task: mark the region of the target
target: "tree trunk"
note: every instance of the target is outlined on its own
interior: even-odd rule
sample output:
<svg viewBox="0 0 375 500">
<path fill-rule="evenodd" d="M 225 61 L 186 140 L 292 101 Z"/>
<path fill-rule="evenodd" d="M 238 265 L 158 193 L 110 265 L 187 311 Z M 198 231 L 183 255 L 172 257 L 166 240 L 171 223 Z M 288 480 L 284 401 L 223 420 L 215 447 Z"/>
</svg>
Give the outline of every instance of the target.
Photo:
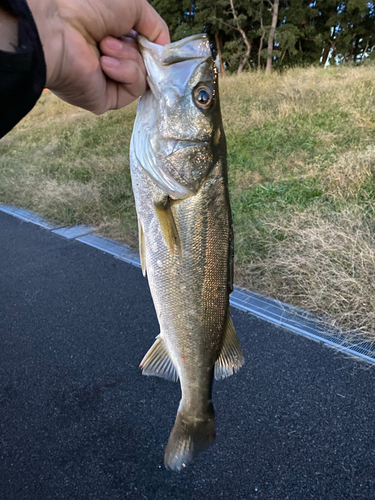
<svg viewBox="0 0 375 500">
<path fill-rule="evenodd" d="M 325 67 L 327 61 L 331 48 L 326 42 L 324 49 L 322 57 L 322 66 Z"/>
<path fill-rule="evenodd" d="M 238 68 L 237 74 L 239 75 L 248 61 L 250 55 L 251 49 L 251 44 L 246 35 L 246 34 L 242 28 L 240 27 L 234 6 L 233 0 L 230 0 L 230 3 L 233 17 L 236 22 L 237 26 L 237 31 L 239 31 L 243 39 L 246 46 L 246 53 Z"/>
<path fill-rule="evenodd" d="M 273 1 L 272 10 L 272 23 L 268 41 L 268 54 L 266 68 L 266 73 L 270 73 L 271 72 L 272 64 L 272 55 L 273 49 L 274 39 L 277 23 L 278 18 L 279 0 L 275 0 Z"/>
<path fill-rule="evenodd" d="M 350 51 L 347 55 L 346 57 L 346 61 L 344 62 L 348 63 L 350 62 L 352 57 L 353 51 L 353 47 L 351 47 Z"/>
<path fill-rule="evenodd" d="M 222 57 L 221 46 L 220 41 L 219 32 L 218 29 L 215 33 L 216 48 L 218 53 L 220 66 L 220 70 L 219 71 L 222 77 L 226 77 L 226 71 L 223 62 Z"/>
<path fill-rule="evenodd" d="M 356 36 L 355 44 L 353 53 L 352 57 L 352 61 L 355 63 L 357 62 L 358 50 L 359 40 L 359 36 Z"/>
<path fill-rule="evenodd" d="M 251 46 L 248 42 L 247 47 L 247 48 L 245 56 L 241 62 L 238 68 L 237 75 L 241 74 L 241 71 L 242 73 L 244 67 L 248 61 L 249 56 L 250 54 Z"/>
<path fill-rule="evenodd" d="M 361 60 L 364 61 L 362 60 L 366 60 L 365 59 L 369 45 L 369 39 L 368 37 L 366 44 L 366 46 L 362 54 Z"/>
<path fill-rule="evenodd" d="M 262 69 L 261 68 L 261 52 L 263 48 L 263 42 L 265 34 L 265 30 L 264 29 L 262 13 L 260 15 L 260 21 L 262 32 L 262 33 L 259 46 L 258 55 L 258 70 Z"/>
</svg>

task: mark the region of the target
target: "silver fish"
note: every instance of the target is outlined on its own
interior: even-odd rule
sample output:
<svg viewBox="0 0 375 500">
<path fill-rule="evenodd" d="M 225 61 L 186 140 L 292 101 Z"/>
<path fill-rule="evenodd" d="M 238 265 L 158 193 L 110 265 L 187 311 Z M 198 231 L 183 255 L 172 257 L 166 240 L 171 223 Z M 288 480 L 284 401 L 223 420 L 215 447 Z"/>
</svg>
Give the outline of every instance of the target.
<svg viewBox="0 0 375 500">
<path fill-rule="evenodd" d="M 160 327 L 160 333 L 140 364 L 144 375 L 154 375 L 175 381 L 180 380 L 182 395 L 175 423 L 165 451 L 165 467 L 177 471 L 192 461 L 196 454 L 212 443 L 215 437 L 214 411 L 211 399 L 213 379 L 225 378 L 240 368 L 244 360 L 231 318 L 229 306 L 229 295 L 232 290 L 233 248 L 232 224 L 227 181 L 226 142 L 221 118 L 218 88 L 218 74 L 213 62 L 208 39 L 205 35 L 195 35 L 163 47 L 152 43 L 143 37 L 139 37 L 139 45 L 147 69 L 149 89 L 140 99 L 131 142 L 131 173 L 139 226 L 140 251 L 143 274 L 147 274 L 150 288 Z"/>
</svg>

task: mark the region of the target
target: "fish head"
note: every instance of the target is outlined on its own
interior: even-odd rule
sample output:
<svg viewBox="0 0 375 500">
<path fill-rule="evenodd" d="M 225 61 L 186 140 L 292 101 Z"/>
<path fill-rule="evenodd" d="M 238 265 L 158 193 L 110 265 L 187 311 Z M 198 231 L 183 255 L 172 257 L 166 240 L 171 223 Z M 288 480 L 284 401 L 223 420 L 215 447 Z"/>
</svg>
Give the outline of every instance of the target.
<svg viewBox="0 0 375 500">
<path fill-rule="evenodd" d="M 218 94 L 218 73 L 213 61 L 210 45 L 206 35 L 195 35 L 162 47 L 150 42 L 144 36 L 139 36 L 139 45 L 146 66 L 149 89 L 140 99 L 132 140 L 132 146 L 139 163 L 161 189 L 173 199 L 182 199 L 196 194 L 203 182 L 214 165 L 215 151 L 223 135 Z"/>
</svg>

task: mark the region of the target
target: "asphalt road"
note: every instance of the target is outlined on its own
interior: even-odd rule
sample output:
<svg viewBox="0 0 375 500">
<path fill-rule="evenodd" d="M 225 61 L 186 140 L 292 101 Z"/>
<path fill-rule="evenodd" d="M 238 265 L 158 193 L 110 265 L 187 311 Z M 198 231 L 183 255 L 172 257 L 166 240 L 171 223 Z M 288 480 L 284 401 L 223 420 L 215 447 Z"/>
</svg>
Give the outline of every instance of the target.
<svg viewBox="0 0 375 500">
<path fill-rule="evenodd" d="M 143 377 L 137 366 L 159 332 L 147 284 L 139 269 L 76 241 L 70 241 L 0 212 L 0 500 L 44 500 L 191 499 L 338 500 L 375 498 L 375 442 L 374 369 L 314 342 L 270 325 L 247 314 L 233 310 L 234 321 L 246 358 L 246 364 L 238 374 L 215 384 L 214 395 L 217 429 L 217 442 L 182 473 L 167 472 L 163 466 L 163 451 L 173 424 L 179 400 L 179 385 L 152 377 Z"/>
</svg>

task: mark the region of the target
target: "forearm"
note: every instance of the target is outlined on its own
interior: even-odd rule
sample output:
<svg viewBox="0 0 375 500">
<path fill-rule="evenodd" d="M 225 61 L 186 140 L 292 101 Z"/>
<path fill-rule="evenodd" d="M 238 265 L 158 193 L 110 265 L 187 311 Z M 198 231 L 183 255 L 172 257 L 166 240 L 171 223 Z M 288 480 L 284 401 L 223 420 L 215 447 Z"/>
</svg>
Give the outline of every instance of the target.
<svg viewBox="0 0 375 500">
<path fill-rule="evenodd" d="M 31 110 L 41 93 L 46 81 L 46 70 L 44 56 L 36 26 L 27 4 L 24 0 L 5 0 L 2 4 L 8 10 L 0 9 L 0 37 L 1 41 L 0 56 L 0 137 L 6 133 Z"/>
<path fill-rule="evenodd" d="M 56 63 L 60 59 L 55 55 L 61 53 L 62 43 L 62 31 L 57 2 L 54 0 L 26 0 L 34 19 L 43 48 L 47 70 L 47 84 L 53 80 L 58 69 Z M 14 15 L 8 12 L 0 6 L 0 50 L 8 52 L 15 52 L 18 45 L 18 18 Z"/>
<path fill-rule="evenodd" d="M 18 44 L 18 21 L 17 17 L 9 13 L 0 6 L 0 50 L 8 52 L 14 52 Z"/>
<path fill-rule="evenodd" d="M 59 64 L 61 60 L 61 54 L 63 50 L 63 32 L 62 23 L 60 15 L 60 5 L 64 2 L 55 0 L 26 0 L 35 22 L 43 49 L 47 71 L 46 78 L 46 86 L 50 87 L 56 79 L 59 68 Z"/>
</svg>

